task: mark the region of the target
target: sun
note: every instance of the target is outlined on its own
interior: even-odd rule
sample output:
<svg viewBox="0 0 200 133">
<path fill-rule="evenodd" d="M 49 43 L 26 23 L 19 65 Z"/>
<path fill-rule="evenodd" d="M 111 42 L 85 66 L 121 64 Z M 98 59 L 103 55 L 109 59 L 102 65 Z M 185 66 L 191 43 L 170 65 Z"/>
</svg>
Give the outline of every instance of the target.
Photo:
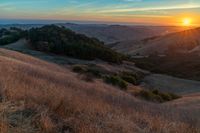
<svg viewBox="0 0 200 133">
<path fill-rule="evenodd" d="M 191 26 L 192 21 L 191 18 L 184 18 L 182 21 L 182 25 L 185 26 Z"/>
</svg>

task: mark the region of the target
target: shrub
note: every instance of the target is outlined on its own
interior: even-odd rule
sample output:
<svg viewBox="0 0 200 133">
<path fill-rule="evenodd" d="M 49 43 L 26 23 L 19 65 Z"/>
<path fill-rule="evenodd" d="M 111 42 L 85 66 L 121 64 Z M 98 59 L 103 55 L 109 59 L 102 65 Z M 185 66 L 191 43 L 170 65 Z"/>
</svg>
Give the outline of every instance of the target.
<svg viewBox="0 0 200 133">
<path fill-rule="evenodd" d="M 106 83 L 111 84 L 115 86 L 119 86 L 121 89 L 126 90 L 127 89 L 127 85 L 126 81 L 125 81 L 118 76 L 106 76 L 105 75 L 104 80 Z"/>
<path fill-rule="evenodd" d="M 121 72 L 119 75 L 122 79 L 134 85 L 139 85 L 142 80 L 144 76 L 142 73 L 136 72 Z"/>
<path fill-rule="evenodd" d="M 94 67 L 89 67 L 87 71 L 87 73 L 91 73 L 93 76 L 97 77 L 101 77 L 102 75 L 102 70 L 101 72 L 100 68 Z"/>
<path fill-rule="evenodd" d="M 87 68 L 86 67 L 82 65 L 83 66 L 79 65 L 74 65 L 72 69 L 74 72 L 79 73 L 83 73 L 87 71 Z"/>
<path fill-rule="evenodd" d="M 182 97 L 178 95 L 173 93 L 169 93 L 169 95 L 170 95 L 172 99 L 177 99 Z"/>
<path fill-rule="evenodd" d="M 150 91 L 145 90 L 141 90 L 139 93 L 139 95 L 140 97 L 145 99 L 146 100 L 156 102 L 163 102 L 162 96 L 161 98 L 159 95 L 157 95 Z"/>
<path fill-rule="evenodd" d="M 138 96 L 146 100 L 156 102 L 161 102 L 159 103 L 170 101 L 181 97 L 177 95 L 172 93 L 167 93 L 159 92 L 159 90 L 155 89 L 153 90 L 142 90 L 135 96 Z"/>
<path fill-rule="evenodd" d="M 121 78 L 126 81 L 135 85 L 137 84 L 137 82 L 136 78 L 128 75 L 122 75 Z"/>
<path fill-rule="evenodd" d="M 100 78 L 103 76 L 101 75 L 107 74 L 107 72 L 101 68 L 94 65 L 88 65 L 90 66 L 84 65 L 74 65 L 72 69 L 72 70 L 77 73 L 86 74 L 84 75 L 88 74 L 92 75 L 92 77 Z"/>
<path fill-rule="evenodd" d="M 160 95 L 164 101 L 168 101 L 173 100 L 169 94 L 167 93 L 160 93 L 157 95 Z"/>
</svg>

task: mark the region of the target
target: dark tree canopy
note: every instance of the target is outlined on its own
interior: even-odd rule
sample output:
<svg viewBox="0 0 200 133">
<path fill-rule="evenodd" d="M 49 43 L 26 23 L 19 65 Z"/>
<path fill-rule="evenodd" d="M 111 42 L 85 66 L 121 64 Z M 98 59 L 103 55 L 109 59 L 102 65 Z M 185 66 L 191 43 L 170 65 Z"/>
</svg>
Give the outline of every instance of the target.
<svg viewBox="0 0 200 133">
<path fill-rule="evenodd" d="M 24 31 L 18 28 L 12 27 L 10 29 L 6 29 L 4 28 L 0 29 L 0 45 L 6 45 L 17 41 L 25 36 L 26 32 L 27 31 Z"/>
<path fill-rule="evenodd" d="M 65 55 L 77 58 L 82 59 L 92 60 L 97 58 L 100 59 L 110 62 L 116 63 L 120 63 L 122 60 L 122 55 L 112 50 L 104 45 L 103 43 L 96 39 L 87 37 L 85 35 L 79 34 L 76 33 L 64 27 L 61 27 L 53 25 L 47 25 L 49 26 L 44 26 L 40 28 L 33 28 L 28 31 L 28 35 L 27 37 L 30 42 L 35 49 L 42 51 Z"/>
</svg>

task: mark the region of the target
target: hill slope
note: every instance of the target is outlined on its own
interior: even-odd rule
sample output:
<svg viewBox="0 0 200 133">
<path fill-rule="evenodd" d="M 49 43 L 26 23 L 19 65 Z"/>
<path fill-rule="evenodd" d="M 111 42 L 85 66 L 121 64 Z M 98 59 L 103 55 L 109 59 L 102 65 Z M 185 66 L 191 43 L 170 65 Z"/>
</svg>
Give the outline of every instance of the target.
<svg viewBox="0 0 200 133">
<path fill-rule="evenodd" d="M 79 24 L 68 23 L 64 24 L 58 24 L 64 26 L 78 33 L 84 34 L 90 37 L 94 37 L 97 38 L 102 41 L 106 44 L 108 44 L 122 41 L 133 40 L 143 39 L 149 37 L 166 34 L 169 33 L 181 31 L 183 30 L 182 28 L 173 26 L 141 26 L 115 25 L 109 25 L 91 24 Z"/>
<path fill-rule="evenodd" d="M 170 132 L 183 133 L 194 133 L 199 131 L 196 113 L 193 119 L 193 112 L 188 113 L 186 118 L 182 109 L 172 108 L 168 105 L 160 105 L 141 101 L 128 94 L 113 87 L 105 84 L 99 80 L 95 80 L 94 82 L 87 82 L 79 79 L 77 75 L 66 68 L 34 58 L 30 56 L 18 53 L 10 50 L 0 49 L 0 69 L 1 73 L 0 78 L 0 89 L 2 100 L 0 103 L 0 114 L 1 125 L 0 132 L 8 133 L 9 132 L 24 133 L 45 132 L 47 133 L 52 132 L 57 133 L 70 132 L 91 133 L 95 132 L 100 133 L 131 133 L 135 132 L 140 133 L 166 133 Z"/>
<path fill-rule="evenodd" d="M 193 49 L 199 45 L 200 43 L 200 30 L 198 27 L 197 29 L 193 29 L 175 33 L 170 34 L 163 36 L 157 36 L 144 39 L 143 39 L 139 41 L 126 41 L 113 44 L 112 48 L 120 52 L 129 54 L 134 55 L 148 55 L 156 52 L 162 54 L 166 54 L 166 51 L 170 50 L 171 51 L 176 50 L 174 51 L 187 52 Z"/>
</svg>

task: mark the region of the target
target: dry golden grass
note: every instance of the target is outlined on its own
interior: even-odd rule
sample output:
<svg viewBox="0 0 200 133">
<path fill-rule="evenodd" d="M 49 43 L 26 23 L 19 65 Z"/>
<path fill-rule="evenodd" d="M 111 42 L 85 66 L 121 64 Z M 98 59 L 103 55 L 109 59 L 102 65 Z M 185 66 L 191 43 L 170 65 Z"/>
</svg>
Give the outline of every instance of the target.
<svg viewBox="0 0 200 133">
<path fill-rule="evenodd" d="M 63 133 L 67 132 L 78 133 L 170 133 L 195 133 L 199 132 L 198 124 L 198 119 L 193 119 L 192 115 L 187 117 L 185 117 L 184 111 L 175 110 L 163 105 L 150 104 L 139 100 L 130 95 L 111 86 L 107 85 L 100 81 L 88 82 L 79 79 L 76 74 L 67 69 L 57 65 L 45 62 L 35 58 L 15 52 L 3 49 L 0 49 L 0 93 L 3 101 L 0 104 L 0 132 L 5 133 L 30 133 L 34 132 L 41 133 Z"/>
</svg>

